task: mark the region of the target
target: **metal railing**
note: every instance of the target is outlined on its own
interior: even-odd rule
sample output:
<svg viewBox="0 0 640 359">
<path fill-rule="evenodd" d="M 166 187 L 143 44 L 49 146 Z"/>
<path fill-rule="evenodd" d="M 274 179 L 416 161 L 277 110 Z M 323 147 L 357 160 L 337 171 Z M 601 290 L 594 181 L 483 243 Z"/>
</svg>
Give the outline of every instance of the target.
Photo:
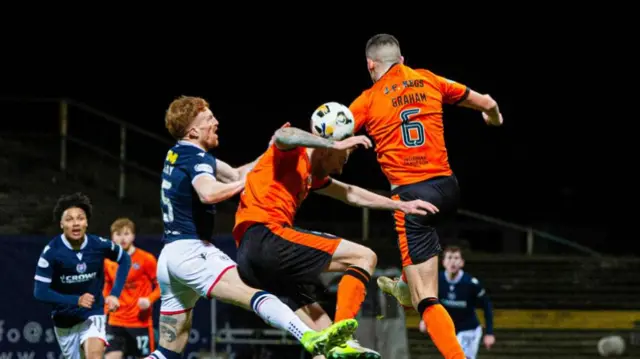
<svg viewBox="0 0 640 359">
<path fill-rule="evenodd" d="M 149 131 L 108 114 L 76 100 L 65 98 L 0 98 L 2 102 L 47 103 L 57 104 L 59 109 L 58 113 L 60 150 L 59 169 L 63 172 L 68 171 L 68 143 L 71 142 L 102 156 L 109 158 L 118 162 L 119 167 L 118 194 L 118 199 L 123 200 L 126 196 L 126 182 L 127 168 L 133 168 L 148 175 L 157 177 L 158 173 L 138 163 L 131 161 L 127 158 L 127 138 L 128 133 L 133 132 L 167 145 L 171 146 L 175 143 L 165 137 Z M 119 153 L 115 154 L 78 137 L 69 134 L 70 119 L 69 110 L 72 107 L 92 115 L 105 121 L 114 124 L 119 127 Z"/>
<path fill-rule="evenodd" d="M 96 153 L 118 161 L 119 167 L 118 197 L 121 201 L 126 195 L 126 180 L 127 168 L 132 168 L 152 176 L 157 176 L 157 173 L 140 164 L 128 160 L 127 153 L 127 137 L 128 132 L 134 132 L 166 145 L 173 146 L 173 141 L 108 114 L 76 100 L 65 98 L 0 98 L 0 102 L 51 103 L 57 103 L 59 107 L 60 162 L 59 166 L 61 171 L 67 171 L 68 164 L 67 151 L 68 142 L 72 142 Z M 119 127 L 119 154 L 115 155 L 104 149 L 74 136 L 69 135 L 69 126 L 70 122 L 69 111 L 70 106 L 102 119 Z M 526 255 L 533 255 L 535 239 L 537 237 L 569 247 L 583 254 L 594 257 L 601 257 L 600 253 L 570 240 L 539 230 L 467 210 L 460 209 L 457 214 L 472 218 L 504 228 L 520 231 L 526 235 Z M 370 238 L 370 211 L 365 208 L 362 212 L 362 236 L 365 241 Z M 375 191 L 385 195 L 389 195 L 389 193 L 381 191 Z"/>
<path fill-rule="evenodd" d="M 570 240 L 530 227 L 525 226 L 475 212 L 463 209 L 459 209 L 456 214 L 494 225 L 501 228 L 513 230 L 521 232 L 525 235 L 526 245 L 525 253 L 529 256 L 534 254 L 535 241 L 537 237 L 571 248 L 582 254 L 598 258 L 602 257 L 602 254 L 592 249 Z M 370 237 L 371 228 L 370 217 L 370 210 L 367 208 L 362 208 L 362 237 L 363 241 L 367 241 Z M 389 193 L 382 191 L 375 191 L 388 197 Z"/>
</svg>

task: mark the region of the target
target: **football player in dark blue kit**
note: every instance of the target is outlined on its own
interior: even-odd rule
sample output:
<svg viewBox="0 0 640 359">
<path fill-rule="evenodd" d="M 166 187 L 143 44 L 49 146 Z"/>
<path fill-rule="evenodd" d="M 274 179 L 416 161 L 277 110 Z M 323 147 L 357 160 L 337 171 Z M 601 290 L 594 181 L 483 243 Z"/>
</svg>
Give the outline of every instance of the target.
<svg viewBox="0 0 640 359">
<path fill-rule="evenodd" d="M 94 359 L 103 358 L 106 342 L 104 306 L 105 301 L 110 311 L 115 311 L 119 306 L 118 299 L 125 283 L 130 266 L 130 256 L 112 241 L 90 234 L 85 234 L 92 214 L 92 206 L 88 197 L 79 193 L 60 197 L 54 209 L 54 219 L 59 221 L 63 233 L 53 238 L 45 247 L 38 261 L 35 276 L 34 295 L 38 300 L 53 304 L 52 316 L 56 337 L 62 353 L 66 359 Z M 119 264 L 114 285 L 110 295 L 103 299 L 104 271 L 103 265 L 105 257 Z"/>
<path fill-rule="evenodd" d="M 445 308 L 454 322 L 457 338 L 467 359 L 475 359 L 482 339 L 486 348 L 490 349 L 495 343 L 495 337 L 493 333 L 493 314 L 491 302 L 485 290 L 480 283 L 478 279 L 463 271 L 464 261 L 460 247 L 450 246 L 443 251 L 443 265 L 446 270 L 439 274 L 438 291 L 438 300 Z M 379 277 L 378 282 L 379 287 L 387 290 L 386 292 L 395 296 L 400 303 L 408 309 L 411 305 L 411 295 L 404 276 L 400 278 L 393 279 L 386 277 Z M 478 306 L 483 309 L 486 325 L 484 339 L 482 329 L 476 313 Z M 427 327 L 422 319 L 419 324 L 420 331 L 427 333 Z"/>
<path fill-rule="evenodd" d="M 443 253 L 443 265 L 445 269 L 439 276 L 439 300 L 449 313 L 454 323 L 457 337 L 467 358 L 472 359 L 476 358 L 483 332 L 482 328 L 476 314 L 476 308 L 481 307 L 484 314 L 486 327 L 483 341 L 486 348 L 490 349 L 495 342 L 495 337 L 493 333 L 493 315 L 491 302 L 485 290 L 477 279 L 468 273 L 463 271 L 464 263 L 461 248 L 454 246 L 448 246 Z M 419 325 L 424 329 L 424 322 Z"/>
<path fill-rule="evenodd" d="M 313 331 L 287 306 L 272 294 L 248 286 L 240 279 L 235 262 L 212 243 L 214 224 L 215 205 L 241 192 L 244 188 L 246 174 L 252 169 L 256 161 L 235 169 L 214 157 L 208 151 L 218 146 L 218 122 L 209 108 L 209 104 L 203 98 L 183 96 L 173 101 L 166 112 L 165 123 L 169 133 L 178 141 L 167 153 L 161 179 L 161 203 L 164 226 L 163 248 L 158 259 L 157 276 L 161 291 L 160 326 L 160 338 L 158 348 L 147 358 L 160 359 L 180 359 L 189 338 L 194 307 L 199 298 L 215 298 L 252 310 L 270 325 L 288 331 L 299 340 L 306 350 L 314 354 L 321 353 L 345 342 L 357 328 L 356 320 L 345 320 L 319 332 Z"/>
</svg>

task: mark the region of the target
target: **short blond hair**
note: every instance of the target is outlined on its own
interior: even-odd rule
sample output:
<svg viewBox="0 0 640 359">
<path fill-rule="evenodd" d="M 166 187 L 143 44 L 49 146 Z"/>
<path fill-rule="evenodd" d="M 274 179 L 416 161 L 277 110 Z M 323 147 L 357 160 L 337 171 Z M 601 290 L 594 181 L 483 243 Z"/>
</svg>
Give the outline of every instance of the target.
<svg viewBox="0 0 640 359">
<path fill-rule="evenodd" d="M 121 231 L 125 228 L 129 228 L 132 233 L 135 234 L 135 225 L 133 221 L 128 218 L 124 217 L 116 219 L 113 223 L 112 223 L 110 228 L 111 232 L 112 235 L 117 232 Z"/>
<path fill-rule="evenodd" d="M 209 103 L 201 97 L 182 96 L 172 101 L 165 115 L 165 125 L 170 135 L 176 139 L 181 139 L 185 137 L 187 133 L 187 129 L 199 113 L 206 111 L 209 107 Z"/>
<path fill-rule="evenodd" d="M 395 63 L 399 61 L 401 57 L 401 53 L 399 41 L 392 35 L 382 33 L 384 34 L 378 34 L 372 37 L 367 41 L 365 50 L 367 58 L 384 63 Z"/>
</svg>

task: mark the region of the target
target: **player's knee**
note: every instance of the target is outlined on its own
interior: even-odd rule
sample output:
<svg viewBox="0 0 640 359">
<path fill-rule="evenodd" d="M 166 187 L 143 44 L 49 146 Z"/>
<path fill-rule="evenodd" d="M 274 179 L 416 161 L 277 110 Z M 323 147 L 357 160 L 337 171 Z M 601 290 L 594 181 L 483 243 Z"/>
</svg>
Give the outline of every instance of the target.
<svg viewBox="0 0 640 359">
<path fill-rule="evenodd" d="M 237 281 L 220 281 L 209 295 L 209 298 L 214 297 L 219 300 L 226 303 L 240 306 L 245 309 L 250 310 L 251 308 L 251 300 L 253 297 L 259 290 L 248 286 L 245 283 L 238 279 Z"/>
<path fill-rule="evenodd" d="M 370 275 L 374 271 L 377 264 L 377 256 L 375 252 L 369 248 L 365 247 L 361 247 L 361 248 L 358 252 L 358 258 L 357 263 L 352 264 L 368 270 Z"/>
<path fill-rule="evenodd" d="M 103 359 L 104 349 L 94 348 L 92 348 L 86 351 L 86 359 Z"/>
<path fill-rule="evenodd" d="M 124 356 L 122 351 L 113 351 L 115 352 L 110 352 L 105 354 L 104 358 L 107 359 L 123 359 Z"/>
<path fill-rule="evenodd" d="M 123 357 L 123 352 L 121 351 L 113 351 L 105 354 L 105 359 L 122 359 Z"/>
<path fill-rule="evenodd" d="M 376 268 L 377 264 L 377 259 L 378 261 L 377 255 L 374 251 L 368 248 L 367 249 L 366 258 L 370 265 L 372 271 Z"/>
</svg>

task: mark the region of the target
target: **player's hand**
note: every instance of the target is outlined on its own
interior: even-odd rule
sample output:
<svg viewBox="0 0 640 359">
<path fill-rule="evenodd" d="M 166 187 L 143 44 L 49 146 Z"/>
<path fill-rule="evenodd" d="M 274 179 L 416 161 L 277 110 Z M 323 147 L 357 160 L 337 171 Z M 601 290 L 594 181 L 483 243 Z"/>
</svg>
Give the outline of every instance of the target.
<svg viewBox="0 0 640 359">
<path fill-rule="evenodd" d="M 86 293 L 79 297 L 78 304 L 81 307 L 89 309 L 91 308 L 95 300 L 94 296 L 90 293 Z"/>
<path fill-rule="evenodd" d="M 491 349 L 491 348 L 495 343 L 495 336 L 493 335 L 488 334 L 484 336 L 483 340 L 484 344 L 487 349 Z"/>
<path fill-rule="evenodd" d="M 270 147 L 274 144 L 275 140 L 275 132 L 273 136 L 272 134 L 272 137 L 269 143 L 269 147 Z M 282 126 L 279 128 L 286 128 L 291 126 L 292 125 L 288 122 L 287 122 Z"/>
<path fill-rule="evenodd" d="M 426 324 L 424 321 L 425 320 L 420 320 L 419 327 L 420 332 L 425 333 L 427 333 L 427 329 Z"/>
<path fill-rule="evenodd" d="M 105 298 L 105 301 L 107 305 L 110 312 L 112 312 L 116 311 L 119 307 L 120 306 L 118 298 L 112 295 L 110 295 Z"/>
<path fill-rule="evenodd" d="M 482 115 L 484 120 L 487 125 L 492 126 L 501 126 L 503 123 L 503 118 L 501 113 L 497 113 L 499 114 L 497 116 L 489 115 L 488 114 L 483 112 Z"/>
<path fill-rule="evenodd" d="M 145 310 L 149 308 L 151 304 L 148 298 L 144 298 L 144 297 L 138 299 L 138 305 L 141 310 Z"/>
<path fill-rule="evenodd" d="M 421 200 L 415 200 L 411 201 L 402 202 L 404 201 L 398 202 L 398 209 L 406 214 L 421 215 L 426 215 L 429 213 L 434 214 L 439 212 L 439 209 L 434 205 L 428 202 Z"/>
<path fill-rule="evenodd" d="M 341 141 L 334 142 L 333 149 L 342 150 L 346 150 L 354 148 L 358 146 L 362 146 L 366 149 L 373 147 L 371 141 L 368 137 L 361 135 L 358 136 L 355 136 L 347 138 Z"/>
</svg>

